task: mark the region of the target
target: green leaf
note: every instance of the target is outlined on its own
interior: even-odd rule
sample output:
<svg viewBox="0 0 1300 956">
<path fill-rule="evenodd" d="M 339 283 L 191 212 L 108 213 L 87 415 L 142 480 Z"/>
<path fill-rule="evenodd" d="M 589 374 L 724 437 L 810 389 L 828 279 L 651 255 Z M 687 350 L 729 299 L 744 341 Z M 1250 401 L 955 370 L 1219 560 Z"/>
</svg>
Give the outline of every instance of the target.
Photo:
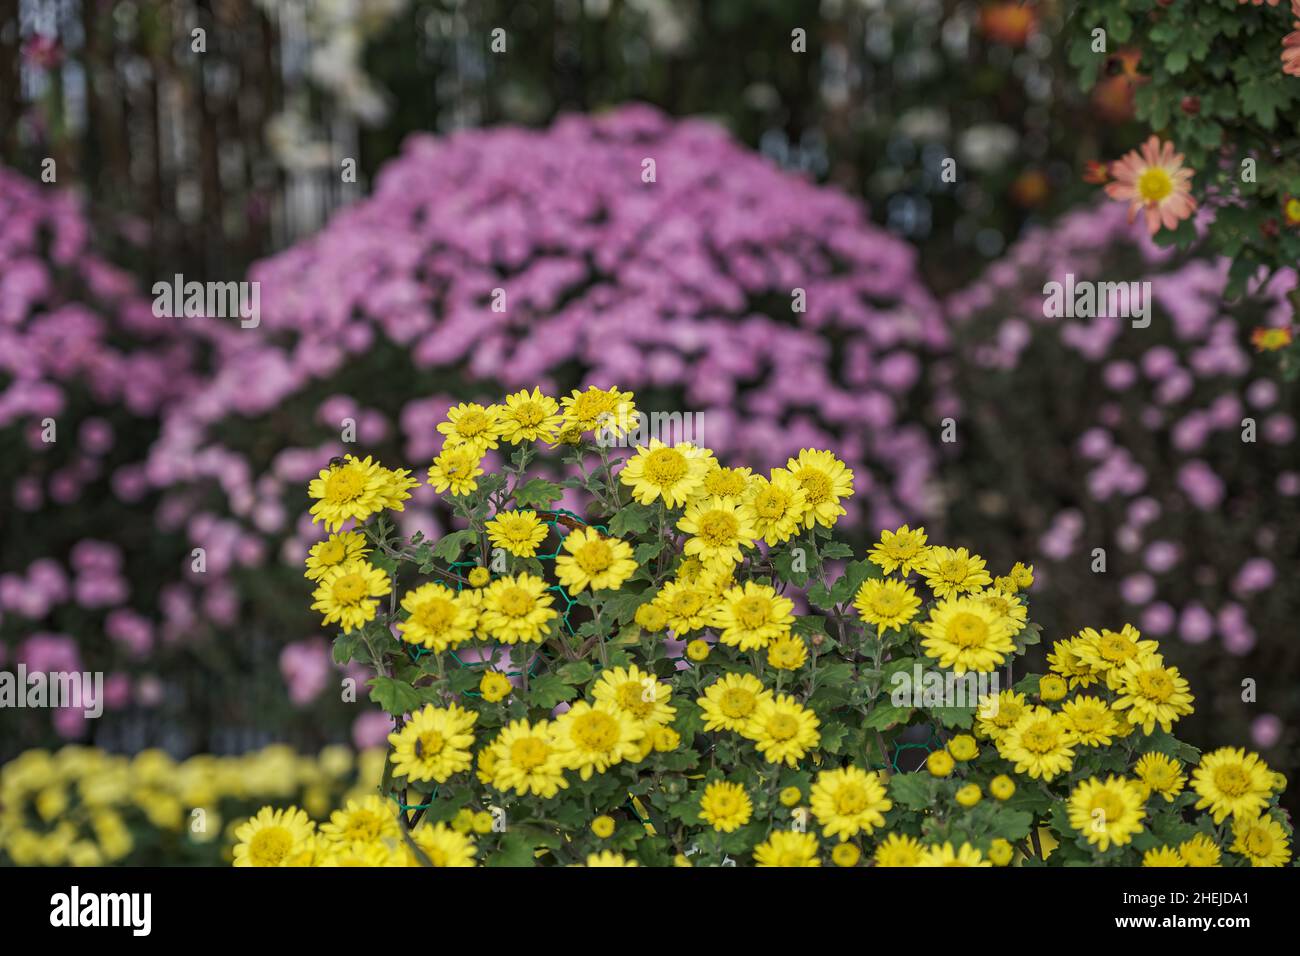
<svg viewBox="0 0 1300 956">
<path fill-rule="evenodd" d="M 655 511 L 636 502 L 630 502 L 614 515 L 608 523 L 609 534 L 614 537 L 622 537 L 644 533 L 649 530 Z"/>
<path fill-rule="evenodd" d="M 900 707 L 889 704 L 882 704 L 877 706 L 868 714 L 863 723 L 865 727 L 876 730 L 886 730 L 909 719 L 913 711 L 912 707 Z"/>
<path fill-rule="evenodd" d="M 537 843 L 526 830 L 518 829 L 507 832 L 502 838 L 498 849 L 490 857 L 487 865 L 491 867 L 530 867 L 535 866 Z"/>
<path fill-rule="evenodd" d="M 586 661 L 575 661 L 563 665 L 556 672 L 557 677 L 566 684 L 575 685 L 581 685 L 590 680 L 594 673 L 592 665 Z"/>
<path fill-rule="evenodd" d="M 367 681 L 371 689 L 369 697 L 372 701 L 379 704 L 389 714 L 404 714 L 419 709 L 423 703 L 422 695 L 409 683 L 382 676 L 376 676 Z"/>
<path fill-rule="evenodd" d="M 906 808 L 916 810 L 928 808 L 932 805 L 933 779 L 928 773 L 913 772 L 895 774 L 890 778 L 888 788 L 891 798 L 897 803 Z"/>
<path fill-rule="evenodd" d="M 436 559 L 451 563 L 457 560 L 463 548 L 471 545 L 477 537 L 472 530 L 467 529 L 450 533 L 442 537 L 432 551 L 432 556 Z"/>
<path fill-rule="evenodd" d="M 562 498 L 564 491 L 563 487 L 555 483 L 539 478 L 535 478 L 515 490 L 515 501 L 520 508 L 548 508 L 553 502 Z"/>
<path fill-rule="evenodd" d="M 560 703 L 571 700 L 579 695 L 578 689 L 571 684 L 564 681 L 558 674 L 550 673 L 533 678 L 530 682 L 527 698 L 531 706 L 550 710 Z"/>
</svg>

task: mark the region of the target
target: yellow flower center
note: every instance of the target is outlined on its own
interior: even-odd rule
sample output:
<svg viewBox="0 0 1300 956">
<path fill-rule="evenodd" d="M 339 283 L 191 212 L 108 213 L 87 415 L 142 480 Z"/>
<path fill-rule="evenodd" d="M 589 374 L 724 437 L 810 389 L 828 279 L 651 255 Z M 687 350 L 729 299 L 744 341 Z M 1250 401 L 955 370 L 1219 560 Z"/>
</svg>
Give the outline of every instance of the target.
<svg viewBox="0 0 1300 956">
<path fill-rule="evenodd" d="M 949 624 L 949 637 L 953 643 L 962 648 L 968 648 L 981 646 L 986 642 L 988 635 L 988 628 L 986 622 L 978 616 L 969 612 L 962 612 L 955 615 Z"/>
<path fill-rule="evenodd" d="M 1174 692 L 1174 683 L 1166 671 L 1161 669 L 1143 671 L 1138 676 L 1137 681 L 1138 687 L 1143 697 L 1151 700 L 1163 702 L 1168 700 Z"/>
<path fill-rule="evenodd" d="M 673 485 L 687 473 L 688 467 L 686 457 L 673 448 L 658 448 L 647 455 L 644 468 L 645 477 L 652 483 L 664 487 Z"/>
<path fill-rule="evenodd" d="M 529 400 L 516 406 L 513 413 L 516 422 L 525 427 L 535 427 L 544 421 L 547 413 L 540 403 Z"/>
<path fill-rule="evenodd" d="M 873 616 L 891 618 L 902 612 L 904 603 L 902 595 L 892 591 L 880 591 L 873 597 Z"/>
<path fill-rule="evenodd" d="M 352 572 L 339 577 L 333 586 L 333 595 L 337 602 L 344 605 L 357 604 L 367 593 L 366 581 L 360 573 Z"/>
<path fill-rule="evenodd" d="M 1048 753 L 1056 749 L 1059 735 L 1058 729 L 1050 720 L 1042 720 L 1027 727 L 1022 736 L 1022 745 L 1031 752 L 1041 754 Z"/>
<path fill-rule="evenodd" d="M 717 469 L 709 474 L 705 483 L 705 489 L 709 494 L 721 497 L 734 497 L 743 493 L 746 483 L 744 474 L 730 469 Z"/>
<path fill-rule="evenodd" d="M 1172 178 L 1164 168 L 1152 166 L 1143 171 L 1138 178 L 1136 186 L 1139 195 L 1146 203 L 1159 203 L 1171 194 L 1175 188 Z"/>
<path fill-rule="evenodd" d="M 744 628 L 752 630 L 763 626 L 768 620 L 770 602 L 763 596 L 747 596 L 736 602 L 733 610 L 737 619 Z"/>
<path fill-rule="evenodd" d="M 798 734 L 799 724 L 794 716 L 783 713 L 777 713 L 769 719 L 767 728 L 769 736 L 778 741 L 790 740 Z"/>
<path fill-rule="evenodd" d="M 596 390 L 592 390 L 580 394 L 571 406 L 573 417 L 583 423 L 594 422 L 602 415 L 607 413 L 613 408 L 614 400 L 609 394 Z"/>
<path fill-rule="evenodd" d="M 535 737 L 523 737 L 513 743 L 510 751 L 512 763 L 526 772 L 531 771 L 545 763 L 549 755 L 549 748 L 544 741 Z"/>
<path fill-rule="evenodd" d="M 470 409 L 461 415 L 455 424 L 457 432 L 463 437 L 472 438 L 481 434 L 490 427 L 490 420 L 485 412 L 475 409 Z"/>
<path fill-rule="evenodd" d="M 594 576 L 608 569 L 613 562 L 613 554 L 611 549 L 605 541 L 597 538 L 589 541 L 580 547 L 576 552 L 574 556 L 576 562 L 589 576 Z"/>
<path fill-rule="evenodd" d="M 534 607 L 534 598 L 529 592 L 519 586 L 513 586 L 502 591 L 497 600 L 502 613 L 509 617 L 522 617 L 528 614 Z"/>
<path fill-rule="evenodd" d="M 1075 728 L 1080 731 L 1093 731 L 1098 729 L 1103 725 L 1104 719 L 1100 711 L 1093 709 L 1082 709 L 1074 711 L 1072 717 Z"/>
<path fill-rule="evenodd" d="M 382 821 L 377 815 L 367 810 L 360 810 L 351 815 L 344 829 L 345 837 L 349 842 L 358 841 L 368 842 L 377 838 L 382 830 Z"/>
<path fill-rule="evenodd" d="M 623 683 L 618 687 L 616 696 L 621 707 L 639 718 L 646 718 L 653 712 L 655 704 L 656 689 L 653 684 L 628 681 Z"/>
<path fill-rule="evenodd" d="M 1228 797 L 1238 797 L 1244 795 L 1249 789 L 1249 777 L 1241 767 L 1236 765 L 1227 765 L 1215 769 L 1214 778 L 1216 788 Z"/>
<path fill-rule="evenodd" d="M 1127 660 L 1135 654 L 1138 649 L 1132 641 L 1120 634 L 1106 630 L 1102 635 L 1098 647 L 1101 656 L 1107 660 L 1114 662 L 1122 662 Z"/>
<path fill-rule="evenodd" d="M 849 816 L 858 813 L 865 809 L 868 803 L 866 791 L 859 785 L 846 785 L 839 789 L 834 798 L 835 811 L 840 815 Z"/>
<path fill-rule="evenodd" d="M 788 506 L 788 497 L 785 492 L 773 487 L 767 487 L 756 494 L 753 505 L 755 512 L 762 518 L 772 520 L 782 517 L 786 513 Z"/>
<path fill-rule="evenodd" d="M 678 591 L 673 597 L 672 606 L 677 616 L 684 618 L 694 617 L 701 609 L 703 605 L 703 596 L 698 592 L 692 589 Z"/>
<path fill-rule="evenodd" d="M 440 597 L 434 597 L 422 603 L 412 612 L 411 619 L 417 626 L 436 633 L 444 631 L 452 625 L 457 615 L 457 609 L 451 601 Z"/>
<path fill-rule="evenodd" d="M 318 548 L 316 556 L 319 564 L 330 565 L 337 564 L 343 560 L 346 555 L 346 549 L 341 540 L 335 538 L 324 543 Z"/>
<path fill-rule="evenodd" d="M 698 535 L 711 545 L 716 547 L 736 541 L 739 526 L 738 520 L 733 514 L 723 511 L 711 511 L 702 516 L 698 525 Z"/>
<path fill-rule="evenodd" d="M 1125 806 L 1119 795 L 1109 790 L 1103 790 L 1094 795 L 1091 804 L 1091 818 L 1095 820 L 1097 811 L 1101 810 L 1101 825 L 1107 826 L 1119 820 L 1124 815 Z"/>
<path fill-rule="evenodd" d="M 417 759 L 424 759 L 436 755 L 443 749 L 445 741 L 442 735 L 436 730 L 429 730 L 420 734 L 417 738 L 415 747 Z"/>
<path fill-rule="evenodd" d="M 249 846 L 249 855 L 257 866 L 278 866 L 292 848 L 293 840 L 291 834 L 284 827 L 269 827 L 261 830 L 252 837 Z"/>
<path fill-rule="evenodd" d="M 743 688 L 733 687 L 723 691 L 719 698 L 719 709 L 729 718 L 735 719 L 746 717 L 753 711 L 755 704 L 755 697 L 753 693 Z"/>
<path fill-rule="evenodd" d="M 618 722 L 611 716 L 603 711 L 593 710 L 575 719 L 572 736 L 586 751 L 608 751 L 616 745 L 620 736 Z"/>
<path fill-rule="evenodd" d="M 798 473 L 797 478 L 811 507 L 829 500 L 832 496 L 833 486 L 830 477 L 818 469 L 805 468 Z"/>
<path fill-rule="evenodd" d="M 1248 852 L 1252 855 L 1259 857 L 1268 857 L 1273 851 L 1273 839 L 1269 831 L 1262 827 L 1256 827 L 1248 831 L 1243 842 Z"/>
<path fill-rule="evenodd" d="M 364 474 L 357 469 L 349 467 L 342 467 L 331 470 L 325 486 L 325 499 L 331 502 L 338 503 L 350 501 L 361 495 L 365 491 L 366 482 Z"/>
</svg>

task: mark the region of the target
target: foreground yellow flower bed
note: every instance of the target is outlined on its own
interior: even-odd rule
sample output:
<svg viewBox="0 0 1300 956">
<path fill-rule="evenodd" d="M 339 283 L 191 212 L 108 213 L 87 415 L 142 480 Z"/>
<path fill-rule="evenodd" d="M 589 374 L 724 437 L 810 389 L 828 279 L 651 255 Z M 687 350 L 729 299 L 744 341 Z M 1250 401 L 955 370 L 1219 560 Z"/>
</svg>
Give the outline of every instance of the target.
<svg viewBox="0 0 1300 956">
<path fill-rule="evenodd" d="M 383 751 L 353 752 L 349 747 L 329 746 L 313 757 L 299 755 L 286 746 L 272 746 L 240 756 L 199 755 L 179 762 L 158 749 L 126 757 L 87 747 L 69 746 L 55 752 L 31 750 L 0 767 L 0 863 L 57 866 L 220 864 L 232 861 L 236 827 L 252 812 L 267 803 L 300 805 L 321 816 L 338 803 L 374 793 L 382 774 Z"/>
<path fill-rule="evenodd" d="M 306 813 L 263 811 L 238 830 L 235 864 L 746 865 L 1279 865 L 1289 861 L 1290 825 L 1276 803 L 1286 781 L 1253 754 L 1229 748 L 1205 755 L 1173 736 L 1174 725 L 1194 709 L 1192 690 L 1156 644 L 1125 623 L 1086 628 L 1053 643 L 1042 675 L 1012 666 L 1041 635 L 1030 616 L 1033 569 L 1017 563 L 995 578 L 977 553 L 929 541 L 923 528 L 886 531 L 865 556 L 834 539 L 833 529 L 852 502 L 857 477 L 831 452 L 808 448 L 766 473 L 722 465 L 704 445 L 650 433 L 631 393 L 593 388 L 557 400 L 533 388 L 489 406 L 462 403 L 439 428 L 446 441 L 427 474 L 458 529 L 435 541 L 399 535 L 389 512 L 401 511 L 419 479 L 366 458 L 337 459 L 311 483 L 312 515 L 332 532 L 306 560 L 316 609 L 337 628 L 335 659 L 372 668 L 371 695 L 395 720 L 379 798 L 350 803 L 317 830 Z"/>
</svg>

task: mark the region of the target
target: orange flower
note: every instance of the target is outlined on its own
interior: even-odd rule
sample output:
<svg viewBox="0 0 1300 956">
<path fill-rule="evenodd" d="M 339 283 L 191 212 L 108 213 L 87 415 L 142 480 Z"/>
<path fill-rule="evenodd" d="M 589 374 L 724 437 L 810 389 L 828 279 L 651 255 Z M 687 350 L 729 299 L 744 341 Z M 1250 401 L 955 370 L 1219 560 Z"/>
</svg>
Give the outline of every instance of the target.
<svg viewBox="0 0 1300 956">
<path fill-rule="evenodd" d="M 1139 151 L 1135 149 L 1111 164 L 1110 172 L 1115 181 L 1105 187 L 1110 198 L 1130 202 L 1129 221 L 1134 222 L 1140 209 L 1144 210 L 1148 232 L 1154 236 L 1162 226 L 1172 230 L 1181 221 L 1190 217 L 1196 209 L 1196 202 L 1190 192 L 1190 183 L 1195 171 L 1183 166 L 1183 154 L 1175 152 L 1172 142 L 1163 142 L 1153 134 Z"/>
<path fill-rule="evenodd" d="M 1105 184 L 1109 179 L 1109 172 L 1107 164 L 1099 161 L 1089 161 L 1084 164 L 1084 170 L 1082 174 L 1082 180 L 1087 183 L 1098 185 Z"/>
<path fill-rule="evenodd" d="M 1015 47 L 1023 46 L 1036 26 L 1038 17 L 1037 11 L 1030 5 L 1014 2 L 996 2 L 984 5 L 980 10 L 979 19 L 979 29 L 982 35 L 991 41 Z"/>
<path fill-rule="evenodd" d="M 1277 351 L 1290 345 L 1293 339 L 1292 330 L 1287 327 L 1257 327 L 1252 331 L 1251 342 L 1258 352 Z"/>
<path fill-rule="evenodd" d="M 1137 87 L 1146 82 L 1148 78 L 1139 72 L 1140 50 L 1131 47 L 1119 50 L 1107 60 L 1103 71 L 1104 75 L 1094 87 L 1091 100 L 1093 110 L 1103 121 L 1116 124 L 1125 123 L 1134 118 L 1135 110 L 1134 100 Z"/>
</svg>

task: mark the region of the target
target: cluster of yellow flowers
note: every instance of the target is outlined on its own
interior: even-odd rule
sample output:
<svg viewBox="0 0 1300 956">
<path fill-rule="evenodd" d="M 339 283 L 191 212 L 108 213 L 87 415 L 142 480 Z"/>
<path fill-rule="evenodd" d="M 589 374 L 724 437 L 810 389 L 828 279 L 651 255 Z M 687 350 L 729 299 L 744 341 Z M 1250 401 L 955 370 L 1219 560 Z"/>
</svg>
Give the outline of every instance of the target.
<svg viewBox="0 0 1300 956">
<path fill-rule="evenodd" d="M 592 388 L 558 402 L 533 388 L 493 405 L 461 404 L 438 429 L 446 439 L 428 478 L 462 520 L 474 560 L 452 564 L 461 550 L 393 538 L 379 511 L 400 510 L 414 479 L 350 455 L 312 481 L 313 514 L 333 532 L 306 560 L 318 610 L 342 631 L 344 657 L 364 642 L 366 663 L 376 666 L 376 697 L 395 718 L 381 797 L 351 802 L 318 831 L 305 812 L 265 810 L 238 830 L 240 865 L 473 865 L 489 858 L 589 866 L 716 863 L 739 857 L 760 866 L 822 865 L 824 839 L 836 866 L 1005 865 L 1022 860 L 1161 865 L 1280 865 L 1290 860 L 1290 828 L 1275 802 L 1286 782 L 1256 755 L 1226 747 L 1204 756 L 1172 737 L 1173 726 L 1194 708 L 1187 681 L 1136 628 L 1084 630 L 1051 648 L 1048 671 L 999 690 L 1000 669 L 1041 635 L 1028 616 L 1034 568 L 1019 563 L 995 578 L 977 553 L 930 543 L 923 527 L 885 531 L 862 559 L 830 536 L 854 491 L 854 474 L 829 451 L 806 449 L 765 474 L 723 465 L 704 446 L 647 439 L 616 463 L 600 436 L 630 436 L 641 420 L 630 393 Z M 526 478 L 531 449 L 516 451 L 506 477 L 483 473 L 483 456 L 502 443 L 552 442 L 579 475 L 559 484 Z M 924 670 L 944 681 L 971 680 L 981 689 L 969 701 L 894 699 L 885 684 Z M 901 773 L 895 753 L 910 726 L 937 737 L 921 773 Z M 567 487 L 594 498 L 591 525 L 532 508 L 559 500 Z M 481 669 L 444 667 L 443 656 L 473 639 L 495 644 Z M 396 601 L 403 564 L 441 580 L 410 584 Z M 789 587 L 802 588 L 810 609 L 798 608 Z M 831 560 L 847 560 L 836 580 Z M 502 668 L 502 648 L 518 670 Z"/>
<path fill-rule="evenodd" d="M 350 748 L 331 745 L 314 758 L 297 755 L 288 747 L 277 745 L 239 756 L 198 755 L 179 762 L 161 750 L 146 750 L 130 757 L 73 745 L 55 752 L 27 750 L 0 769 L 0 857 L 18 865 L 99 866 L 109 864 L 217 863 L 230 859 L 236 828 L 252 808 L 268 801 L 299 804 L 324 815 L 344 797 L 374 792 L 383 771 L 383 751 L 353 752 Z"/>
</svg>

